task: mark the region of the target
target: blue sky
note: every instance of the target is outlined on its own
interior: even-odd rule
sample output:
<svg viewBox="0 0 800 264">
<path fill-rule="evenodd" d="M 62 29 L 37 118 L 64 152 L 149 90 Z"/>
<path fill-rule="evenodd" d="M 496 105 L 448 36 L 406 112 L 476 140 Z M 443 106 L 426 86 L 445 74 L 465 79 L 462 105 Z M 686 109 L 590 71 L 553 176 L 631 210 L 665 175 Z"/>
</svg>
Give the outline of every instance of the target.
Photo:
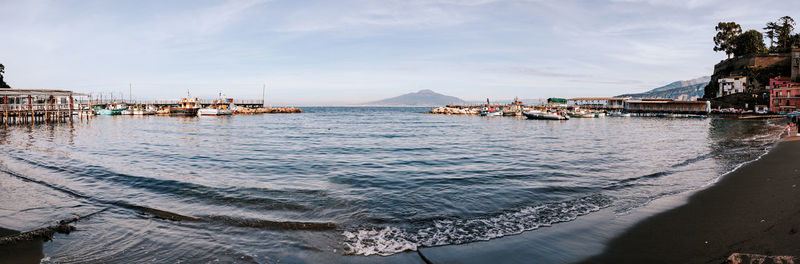
<svg viewBox="0 0 800 264">
<path fill-rule="evenodd" d="M 179 98 L 189 89 L 193 96 L 214 97 L 220 91 L 234 98 L 260 98 L 262 84 L 267 83 L 267 103 L 275 105 L 333 105 L 359 103 L 426 89 L 468 100 L 547 97 L 606 96 L 642 91 L 675 81 L 710 75 L 714 64 L 726 56 L 712 51 L 714 27 L 718 21 L 736 21 L 746 29 L 758 29 L 784 15 L 795 15 L 800 22 L 800 1 L 627 0 L 605 1 L 504 1 L 482 0 L 334 1 L 277 1 L 255 0 L 233 1 L 0 1 L 0 62 L 6 65 L 6 79 L 14 88 L 40 88 L 69 89 L 81 92 L 127 94 L 131 82 L 135 98 Z"/>
</svg>

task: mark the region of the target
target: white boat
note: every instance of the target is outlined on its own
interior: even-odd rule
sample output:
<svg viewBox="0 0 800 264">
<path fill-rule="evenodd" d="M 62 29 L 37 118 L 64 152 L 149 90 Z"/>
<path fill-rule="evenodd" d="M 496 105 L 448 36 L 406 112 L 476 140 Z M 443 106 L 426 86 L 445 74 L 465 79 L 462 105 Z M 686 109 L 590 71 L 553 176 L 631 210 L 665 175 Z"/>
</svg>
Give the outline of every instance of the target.
<svg viewBox="0 0 800 264">
<path fill-rule="evenodd" d="M 531 111 L 533 112 L 526 112 L 522 113 L 529 119 L 546 120 L 568 120 L 571 118 L 570 117 L 566 115 L 562 115 L 558 113 Z"/>
<path fill-rule="evenodd" d="M 137 105 L 139 106 L 134 107 L 133 111 L 133 115 L 152 115 L 156 114 L 157 110 L 154 106 L 142 107 L 141 105 Z"/>
<path fill-rule="evenodd" d="M 213 116 L 228 115 L 232 115 L 234 111 L 235 107 L 234 103 L 232 98 L 228 98 L 222 99 L 215 100 L 213 104 L 206 108 L 198 109 L 198 115 L 203 116 Z"/>
<path fill-rule="evenodd" d="M 613 117 L 631 117 L 631 114 L 629 113 L 615 112 L 611 112 L 609 115 Z"/>
</svg>

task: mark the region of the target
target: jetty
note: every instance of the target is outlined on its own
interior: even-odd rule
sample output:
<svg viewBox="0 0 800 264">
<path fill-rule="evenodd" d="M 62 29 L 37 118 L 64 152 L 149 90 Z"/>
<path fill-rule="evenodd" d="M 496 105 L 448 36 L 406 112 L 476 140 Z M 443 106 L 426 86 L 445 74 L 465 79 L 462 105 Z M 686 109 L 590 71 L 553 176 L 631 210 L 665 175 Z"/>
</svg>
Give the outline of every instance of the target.
<svg viewBox="0 0 800 264">
<path fill-rule="evenodd" d="M 5 125 L 12 124 L 35 123 L 46 123 L 69 122 L 73 122 L 73 114 L 82 118 L 90 113 L 88 105 L 88 95 L 65 90 L 41 89 L 0 89 L 0 96 L 2 103 L 0 121 Z"/>
</svg>

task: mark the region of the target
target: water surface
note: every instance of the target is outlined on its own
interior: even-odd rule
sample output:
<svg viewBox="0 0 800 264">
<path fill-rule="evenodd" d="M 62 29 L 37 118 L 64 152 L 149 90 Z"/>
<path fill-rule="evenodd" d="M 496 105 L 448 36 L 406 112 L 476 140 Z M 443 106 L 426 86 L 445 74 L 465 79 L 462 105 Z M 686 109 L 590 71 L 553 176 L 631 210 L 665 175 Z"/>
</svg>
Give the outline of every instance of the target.
<svg viewBox="0 0 800 264">
<path fill-rule="evenodd" d="M 18 230 L 28 230 L 51 224 L 55 220 L 100 212 L 76 223 L 78 231 L 45 244 L 46 259 L 53 262 L 210 262 L 309 262 L 308 256 L 390 255 L 420 247 L 458 244 L 492 239 L 569 221 L 604 208 L 623 215 L 660 198 L 704 187 L 737 166 L 764 153 L 776 140 L 782 126 L 774 122 L 712 119 L 626 118 L 575 119 L 567 121 L 526 120 L 522 118 L 430 115 L 425 108 L 306 108 L 304 114 L 185 118 L 157 116 L 102 116 L 75 124 L 12 126 L 0 131 L 0 202 L 0 226 Z"/>
</svg>

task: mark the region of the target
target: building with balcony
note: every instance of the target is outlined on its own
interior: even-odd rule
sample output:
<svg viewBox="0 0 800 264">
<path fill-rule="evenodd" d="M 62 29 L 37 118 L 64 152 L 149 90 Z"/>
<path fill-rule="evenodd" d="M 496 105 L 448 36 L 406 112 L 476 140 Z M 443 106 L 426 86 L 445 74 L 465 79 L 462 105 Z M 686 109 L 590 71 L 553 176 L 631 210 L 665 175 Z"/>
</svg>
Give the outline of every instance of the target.
<svg viewBox="0 0 800 264">
<path fill-rule="evenodd" d="M 770 111 L 777 113 L 787 113 L 795 111 L 800 107 L 800 83 L 792 82 L 788 77 L 776 77 L 770 79 L 770 103 L 769 107 Z"/>
<path fill-rule="evenodd" d="M 717 96 L 719 97 L 737 93 L 742 93 L 745 91 L 747 83 L 747 77 L 743 76 L 730 76 L 724 78 L 718 79 L 719 89 Z"/>
</svg>

